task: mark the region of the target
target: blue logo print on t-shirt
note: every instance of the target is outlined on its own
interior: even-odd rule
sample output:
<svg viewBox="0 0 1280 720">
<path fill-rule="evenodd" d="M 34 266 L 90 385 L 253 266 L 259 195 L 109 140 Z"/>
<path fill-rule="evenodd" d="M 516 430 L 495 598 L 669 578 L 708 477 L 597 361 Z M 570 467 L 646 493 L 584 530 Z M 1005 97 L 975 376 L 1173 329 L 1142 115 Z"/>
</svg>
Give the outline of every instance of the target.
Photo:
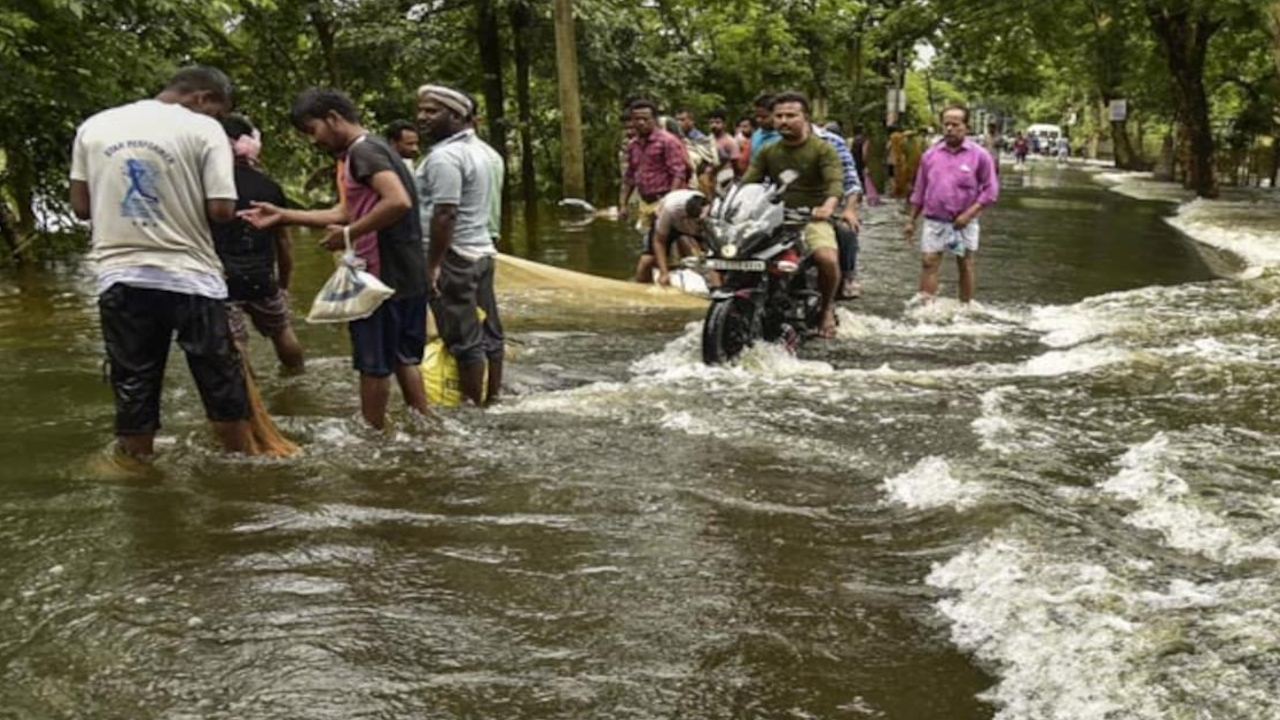
<svg viewBox="0 0 1280 720">
<path fill-rule="evenodd" d="M 163 220 L 163 213 L 159 210 L 161 201 L 156 188 L 157 167 L 152 162 L 136 159 L 126 159 L 124 172 L 128 185 L 121 207 L 122 217 L 134 219 L 144 225 L 152 224 Z"/>
</svg>

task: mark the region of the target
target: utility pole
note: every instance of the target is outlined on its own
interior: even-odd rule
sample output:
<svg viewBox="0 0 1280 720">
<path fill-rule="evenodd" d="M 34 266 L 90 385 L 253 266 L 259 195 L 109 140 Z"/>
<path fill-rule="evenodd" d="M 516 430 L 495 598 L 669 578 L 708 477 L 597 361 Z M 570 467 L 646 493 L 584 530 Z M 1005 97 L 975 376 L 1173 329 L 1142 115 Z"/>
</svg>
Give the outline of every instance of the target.
<svg viewBox="0 0 1280 720">
<path fill-rule="evenodd" d="M 563 193 L 565 197 L 582 198 L 586 195 L 579 77 L 572 0 L 555 0 L 553 14 L 558 72 L 558 94 L 560 103 L 562 139 L 561 146 Z"/>
</svg>

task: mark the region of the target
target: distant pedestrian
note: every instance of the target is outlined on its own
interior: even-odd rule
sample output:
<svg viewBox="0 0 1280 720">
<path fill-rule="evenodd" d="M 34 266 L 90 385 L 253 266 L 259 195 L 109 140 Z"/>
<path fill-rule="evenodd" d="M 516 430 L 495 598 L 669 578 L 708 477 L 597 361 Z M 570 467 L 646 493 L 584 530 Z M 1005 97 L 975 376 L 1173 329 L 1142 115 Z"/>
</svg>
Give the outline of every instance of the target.
<svg viewBox="0 0 1280 720">
<path fill-rule="evenodd" d="M 630 105 L 632 121 L 636 136 L 628 147 L 629 161 L 619 201 L 619 218 L 625 220 L 630 212 L 628 203 L 632 194 L 637 191 L 641 197 L 638 212 L 641 226 L 646 232 L 661 198 L 669 191 L 686 188 L 689 172 L 686 148 L 679 138 L 657 126 L 657 108 L 652 102 L 641 100 Z"/>
<path fill-rule="evenodd" d="M 1060 135 L 1056 141 L 1056 154 L 1058 163 L 1063 164 L 1069 163 L 1070 155 L 1070 140 L 1064 135 Z"/>
<path fill-rule="evenodd" d="M 217 118 L 226 113 L 233 104 L 233 86 L 225 74 L 213 68 L 195 67 L 178 71 L 156 97 L 102 111 L 79 125 L 74 142 L 71 169 L 71 203 L 76 216 L 92 221 L 91 258 L 96 264 L 96 291 L 115 404 L 115 431 L 119 450 L 133 457 L 151 456 L 160 420 L 162 385 L 172 339 L 176 334 L 214 431 L 225 450 L 235 452 L 250 449 L 250 405 L 241 360 L 229 334 L 226 311 L 227 286 L 208 223 L 233 221 L 237 196 L 232 149 Z"/>
<path fill-rule="evenodd" d="M 1015 166 L 1024 166 L 1030 150 L 1029 142 L 1022 132 L 1018 132 L 1013 143 L 1013 153 L 1015 161 Z"/>
<path fill-rule="evenodd" d="M 411 172 L 415 170 L 415 163 L 420 153 L 420 140 L 415 123 L 407 120 L 397 120 L 388 126 L 384 134 L 385 138 L 395 152 L 402 158 Z"/>
<path fill-rule="evenodd" d="M 889 127 L 889 134 L 886 144 L 886 169 L 887 181 L 890 197 L 899 198 L 906 196 L 906 186 L 909 181 L 906 177 L 906 136 L 899 126 L 893 125 Z"/>
<path fill-rule="evenodd" d="M 288 372 L 301 372 L 304 367 L 304 353 L 292 326 L 288 298 L 293 266 L 292 243 L 286 227 L 259 229 L 243 219 L 238 218 L 228 223 L 211 222 L 215 247 L 224 265 L 229 297 L 228 314 L 233 338 L 241 348 L 247 348 L 249 337 L 248 322 L 272 341 L 277 357 Z M 222 124 L 232 144 L 235 161 L 234 175 L 238 197 L 236 210 L 249 210 L 254 202 L 267 202 L 283 207 L 289 205 L 281 187 L 262 170 L 258 160 L 261 145 L 260 134 L 248 119 L 240 114 L 223 117 Z"/>
<path fill-rule="evenodd" d="M 736 172 L 735 163 L 739 153 L 739 146 L 733 135 L 728 132 L 727 124 L 727 112 L 722 109 L 715 109 L 708 116 L 709 127 L 716 144 L 720 164 L 715 169 L 715 174 L 727 167 L 735 170 L 735 175 L 740 174 Z"/>
<path fill-rule="evenodd" d="M 774 95 L 767 93 L 763 93 L 755 98 L 753 102 L 755 119 L 755 129 L 752 134 L 749 149 L 749 159 L 753 160 L 763 148 L 779 141 L 783 138 L 774 125 L 774 115 L 773 111 Z"/>
<path fill-rule="evenodd" d="M 959 274 L 959 297 L 962 303 L 968 303 L 973 299 L 975 288 L 974 262 L 979 247 L 980 227 L 978 219 L 981 212 L 997 201 L 999 188 L 992 158 L 985 150 L 966 137 L 969 114 L 967 108 L 957 105 L 946 108 L 941 115 L 945 140 L 930 148 L 922 158 L 911 199 L 911 212 L 905 228 L 907 243 L 911 242 L 915 234 L 915 220 L 922 213 L 925 217 L 920 243 L 922 261 L 919 290 L 926 303 L 936 297 L 938 289 L 938 274 L 943 254 L 948 251 L 957 256 Z"/>
</svg>

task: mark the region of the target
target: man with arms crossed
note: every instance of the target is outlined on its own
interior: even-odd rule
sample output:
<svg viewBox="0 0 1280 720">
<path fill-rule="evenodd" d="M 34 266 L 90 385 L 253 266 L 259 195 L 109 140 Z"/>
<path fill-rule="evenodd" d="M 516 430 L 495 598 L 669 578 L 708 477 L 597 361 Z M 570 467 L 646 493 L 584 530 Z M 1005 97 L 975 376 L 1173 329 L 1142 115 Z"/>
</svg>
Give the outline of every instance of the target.
<svg viewBox="0 0 1280 720">
<path fill-rule="evenodd" d="M 822 306 L 821 320 L 817 335 L 823 338 L 833 338 L 835 334 L 834 300 L 840 280 L 837 239 L 830 220 L 844 194 L 844 173 L 840 158 L 835 149 L 812 132 L 807 96 L 797 92 L 785 92 L 773 97 L 773 124 L 782 139 L 778 142 L 767 145 L 756 154 L 742 179 L 744 183 L 760 182 L 767 177 L 778 183 L 784 170 L 793 170 L 799 174 L 782 196 L 786 208 L 812 208 L 811 220 L 804 230 L 804 242 L 818 269 Z M 856 214 L 849 218 L 856 224 Z"/>
<path fill-rule="evenodd" d="M 242 215 L 259 228 L 283 225 L 301 225 L 327 229 L 321 245 L 334 251 L 344 248 L 344 237 L 349 237 L 358 255 L 366 264 L 366 269 L 396 291 L 369 317 L 349 323 L 354 367 L 360 374 L 361 416 L 375 428 L 384 428 L 390 391 L 389 377 L 394 373 L 407 406 L 424 414 L 428 404 L 419 367 L 425 347 L 426 329 L 427 277 L 413 180 L 401 157 L 379 136 L 366 131 L 350 98 L 331 88 L 309 88 L 296 99 L 291 111 L 291 120 L 298 130 L 308 136 L 315 147 L 338 159 L 339 202 L 331 209 L 302 211 L 259 202 Z"/>
<path fill-rule="evenodd" d="M 910 201 L 911 211 L 905 229 L 906 242 L 910 244 L 916 232 L 916 218 L 922 214 L 925 218 L 920 240 L 922 258 L 919 291 L 926 303 L 936 297 L 938 289 L 938 275 L 943 253 L 949 251 L 956 255 L 959 273 L 959 298 L 962 303 L 972 302 L 975 288 L 975 257 L 979 247 L 980 226 L 978 220 L 980 213 L 998 199 L 999 185 L 994 163 L 988 152 L 967 138 L 968 109 L 962 106 L 950 106 L 941 113 L 945 141 L 932 146 L 922 157 Z"/>
<path fill-rule="evenodd" d="M 176 334 L 217 437 L 228 452 L 244 451 L 249 446 L 249 404 L 240 359 L 229 336 L 225 303 L 227 288 L 208 222 L 234 219 L 236 196 L 231 146 L 217 118 L 231 109 L 233 91 L 230 81 L 219 69 L 196 67 L 178 71 L 157 97 L 103 111 L 83 122 L 74 142 L 71 175 L 71 203 L 76 216 L 92 221 L 92 259 L 96 262 L 98 301 L 116 408 L 115 428 L 119 449 L 137 458 L 154 453 L 154 436 L 160 426 L 160 403 L 164 372 L 172 336 Z"/>
<path fill-rule="evenodd" d="M 493 193 L 502 191 L 495 181 L 493 158 L 486 144 L 477 137 L 471 123 L 475 104 L 464 94 L 447 86 L 426 84 L 419 88 L 417 118 L 421 129 L 434 143 L 425 161 L 418 167 L 417 183 L 421 200 L 422 223 L 427 229 L 427 262 L 432 291 L 431 307 L 440 335 L 458 363 L 461 394 L 477 406 L 494 402 L 500 393 L 505 344 L 494 288 L 495 258 L 497 253 L 490 225 Z M 486 360 L 489 379 L 485 388 Z"/>
</svg>

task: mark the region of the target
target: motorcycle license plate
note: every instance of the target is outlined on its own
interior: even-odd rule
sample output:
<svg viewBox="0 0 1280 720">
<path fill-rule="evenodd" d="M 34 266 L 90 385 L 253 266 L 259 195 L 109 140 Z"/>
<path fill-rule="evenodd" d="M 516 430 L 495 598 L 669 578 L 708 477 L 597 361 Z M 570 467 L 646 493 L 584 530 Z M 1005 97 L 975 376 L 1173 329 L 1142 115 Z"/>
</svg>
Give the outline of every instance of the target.
<svg viewBox="0 0 1280 720">
<path fill-rule="evenodd" d="M 766 265 L 764 261 L 760 260 L 737 260 L 707 259 L 705 262 L 707 268 L 714 270 L 733 271 L 750 271 L 761 272 L 766 269 Z"/>
</svg>

